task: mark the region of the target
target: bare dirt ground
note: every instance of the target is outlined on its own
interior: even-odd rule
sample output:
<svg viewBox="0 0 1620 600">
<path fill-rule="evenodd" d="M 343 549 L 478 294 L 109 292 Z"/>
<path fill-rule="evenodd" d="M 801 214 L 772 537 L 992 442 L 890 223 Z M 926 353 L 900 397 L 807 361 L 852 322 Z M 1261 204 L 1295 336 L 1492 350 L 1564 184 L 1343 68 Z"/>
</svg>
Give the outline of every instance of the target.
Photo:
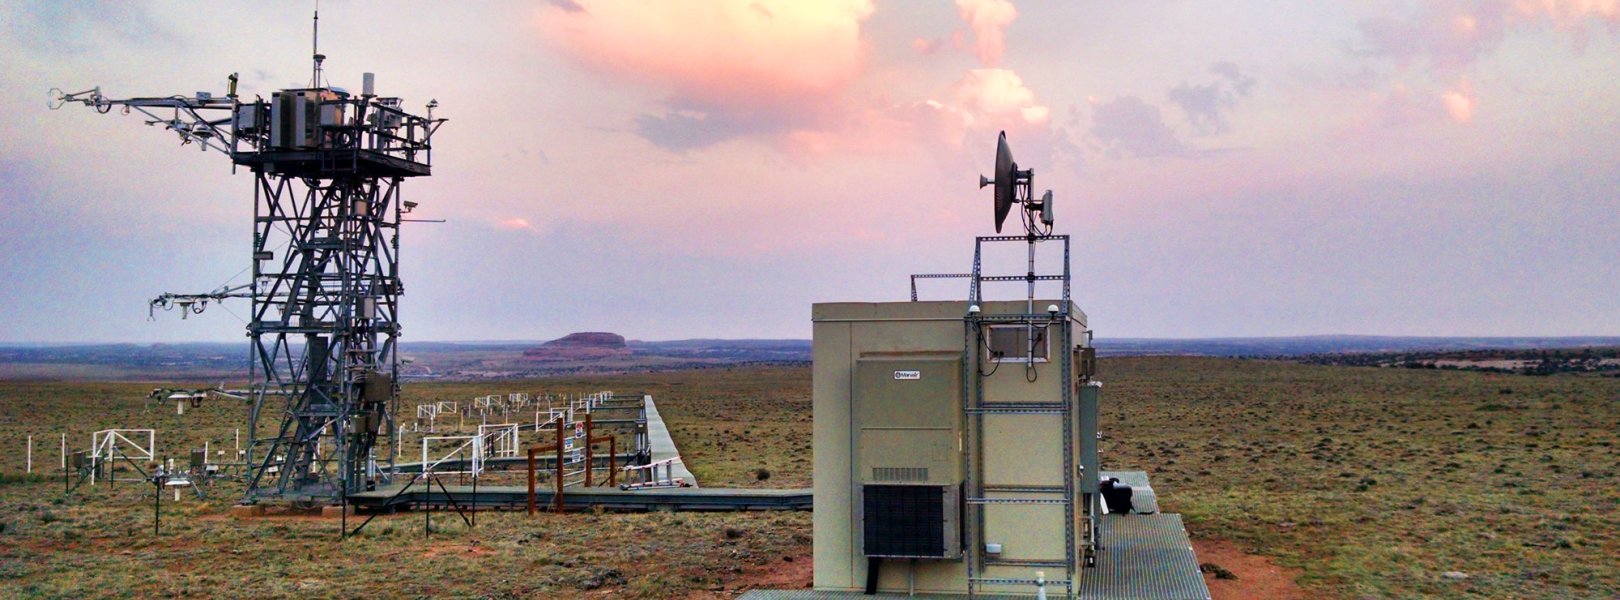
<svg viewBox="0 0 1620 600">
<path fill-rule="evenodd" d="M 734 598 L 749 590 L 758 589 L 802 589 L 811 587 L 813 579 L 813 565 L 810 553 L 802 553 L 797 555 L 786 555 L 777 560 L 764 565 L 752 566 L 743 570 L 721 585 L 712 586 L 716 589 L 695 591 L 686 597 L 690 600 L 709 600 Z"/>
<path fill-rule="evenodd" d="M 1237 544 L 1222 540 L 1193 540 L 1194 548 L 1201 565 L 1206 565 L 1204 576 L 1213 600 L 1302 600 L 1309 597 L 1295 581 L 1302 571 L 1278 566 L 1268 557 L 1247 552 Z"/>
</svg>

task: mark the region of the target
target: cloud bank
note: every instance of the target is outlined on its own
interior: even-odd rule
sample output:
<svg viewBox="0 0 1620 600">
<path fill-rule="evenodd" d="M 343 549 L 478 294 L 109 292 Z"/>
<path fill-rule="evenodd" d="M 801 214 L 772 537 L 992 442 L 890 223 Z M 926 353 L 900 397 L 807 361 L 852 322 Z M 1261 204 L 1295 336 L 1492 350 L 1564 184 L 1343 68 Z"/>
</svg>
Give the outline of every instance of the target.
<svg viewBox="0 0 1620 600">
<path fill-rule="evenodd" d="M 1390 60 L 1401 71 L 1415 71 L 1425 74 L 1437 89 L 1427 92 L 1435 101 L 1421 102 L 1431 107 L 1426 113 L 1446 116 L 1459 125 L 1473 120 L 1479 102 L 1469 77 L 1481 60 L 1497 51 L 1512 33 L 1546 28 L 1571 39 L 1576 48 L 1584 48 L 1595 24 L 1605 28 L 1612 34 L 1620 30 L 1620 0 L 1438 0 L 1420 3 L 1405 15 L 1382 15 L 1363 19 L 1358 25 L 1359 38 L 1352 46 L 1357 54 Z M 1407 102 L 1404 89 L 1389 95 L 1389 102 Z M 1385 111 L 1405 109 L 1386 106 Z"/>
</svg>

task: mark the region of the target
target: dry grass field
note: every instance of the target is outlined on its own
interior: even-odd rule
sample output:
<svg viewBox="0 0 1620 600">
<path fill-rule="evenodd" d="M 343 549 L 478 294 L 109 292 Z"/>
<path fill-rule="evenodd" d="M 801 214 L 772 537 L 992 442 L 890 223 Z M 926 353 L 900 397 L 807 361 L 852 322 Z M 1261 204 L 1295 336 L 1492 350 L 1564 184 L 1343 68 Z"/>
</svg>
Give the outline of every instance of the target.
<svg viewBox="0 0 1620 600">
<path fill-rule="evenodd" d="M 1183 358 L 1143 358 L 1107 361 L 1101 378 L 1108 382 L 1104 465 L 1140 465 L 1153 469 L 1165 511 L 1182 511 L 1195 538 L 1227 539 L 1301 570 L 1305 588 L 1348 598 L 1468 597 L 1487 598 L 1620 598 L 1620 532 L 1620 379 L 1567 376 L 1540 377 L 1427 370 L 1308 366 L 1273 362 Z"/>
<path fill-rule="evenodd" d="M 1432 370 L 1378 369 L 1194 358 L 1111 358 L 1103 361 L 1106 468 L 1149 468 L 1166 510 L 1183 512 L 1194 536 L 1264 556 L 1294 571 L 1310 597 L 1614 598 L 1620 595 L 1620 447 L 1620 379 L 1575 376 L 1534 377 Z M 82 449 L 95 428 L 157 427 L 161 452 L 177 457 L 205 440 L 227 449 L 243 415 L 240 406 L 215 402 L 179 418 L 170 405 L 142 411 L 149 384 L 0 381 L 0 598 L 183 597 L 728 597 L 746 586 L 802 586 L 809 579 L 810 521 L 808 513 L 696 514 L 481 514 L 474 530 L 446 512 L 433 515 L 433 534 L 424 540 L 422 514 L 381 516 L 360 538 L 339 542 L 337 520 L 291 515 L 239 520 L 224 515 L 241 486 L 216 483 L 208 501 L 165 502 L 162 536 L 152 535 L 150 488 L 132 484 L 85 486 L 66 498 L 56 469 L 58 433 Z M 404 412 L 419 402 L 503 392 L 645 391 L 653 394 L 693 472 L 705 486 L 804 487 L 811 483 L 809 368 L 729 368 L 531 381 L 408 385 Z M 30 432 L 36 439 L 36 477 L 23 477 L 23 440 Z"/>
</svg>

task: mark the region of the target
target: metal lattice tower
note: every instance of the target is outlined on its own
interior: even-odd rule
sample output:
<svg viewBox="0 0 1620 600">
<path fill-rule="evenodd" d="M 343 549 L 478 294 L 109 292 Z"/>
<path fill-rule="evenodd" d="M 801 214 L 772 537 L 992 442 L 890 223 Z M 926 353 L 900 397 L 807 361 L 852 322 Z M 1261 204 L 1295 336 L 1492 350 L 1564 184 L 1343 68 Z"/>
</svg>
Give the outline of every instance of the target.
<svg viewBox="0 0 1620 600">
<path fill-rule="evenodd" d="M 369 72 L 360 95 L 324 85 L 320 66 L 325 57 L 317 53 L 310 88 L 275 91 L 270 99 L 241 100 L 233 73 L 224 98 L 201 92 L 192 97 L 109 99 L 97 88 L 68 95 L 53 89 L 51 108 L 77 101 L 105 114 L 115 106 L 150 117 L 146 122 L 176 132 L 183 142 L 222 152 L 254 174 L 254 234 L 252 242 L 251 282 L 202 294 L 162 294 L 151 306 L 200 313 L 209 301 L 248 297 L 252 304 L 247 330 L 251 341 L 247 491 L 243 501 L 278 500 L 306 503 L 337 502 L 386 478 L 392 463 L 398 391 L 399 296 L 404 292 L 399 273 L 400 226 L 416 203 L 401 199 L 402 180 L 431 175 L 431 137 L 445 119 L 432 116 L 436 102 L 428 103 L 426 117 L 405 113 L 398 98 L 376 97 Z"/>
</svg>

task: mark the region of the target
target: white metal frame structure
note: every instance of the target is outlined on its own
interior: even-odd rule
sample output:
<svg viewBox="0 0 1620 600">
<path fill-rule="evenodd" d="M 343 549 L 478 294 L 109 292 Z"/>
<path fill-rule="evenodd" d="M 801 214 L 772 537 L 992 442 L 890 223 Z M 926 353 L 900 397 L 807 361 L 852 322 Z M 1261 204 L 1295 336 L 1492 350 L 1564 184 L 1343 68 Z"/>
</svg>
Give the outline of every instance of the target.
<svg viewBox="0 0 1620 600">
<path fill-rule="evenodd" d="M 673 476 L 673 464 L 684 462 L 677 456 L 643 465 L 621 467 L 626 483 L 620 485 L 621 490 L 631 490 L 655 488 L 684 487 L 689 486 L 684 480 Z"/>
<path fill-rule="evenodd" d="M 155 429 L 109 429 L 93 432 L 90 456 L 92 463 L 90 484 L 95 485 L 97 475 L 103 466 L 108 468 L 107 480 L 117 481 L 114 469 L 117 460 L 122 459 L 141 471 L 139 461 L 150 462 L 155 460 Z M 129 438 L 145 436 L 145 445 Z M 144 478 L 125 478 L 124 481 L 144 481 Z"/>
<path fill-rule="evenodd" d="M 487 455 L 497 457 L 517 457 L 521 440 L 519 432 L 519 424 L 515 423 L 481 425 L 477 431 Z"/>
<path fill-rule="evenodd" d="M 422 450 L 421 451 L 422 463 L 421 477 L 425 478 L 432 474 L 470 474 L 475 478 L 482 474 L 486 456 L 482 437 L 477 435 L 471 436 L 429 436 L 421 439 Z M 452 441 L 454 440 L 464 440 L 461 444 L 435 460 L 429 462 L 430 448 L 435 441 Z M 467 462 L 470 470 L 436 471 L 434 467 L 456 458 L 464 453 L 468 455 Z"/>
</svg>

